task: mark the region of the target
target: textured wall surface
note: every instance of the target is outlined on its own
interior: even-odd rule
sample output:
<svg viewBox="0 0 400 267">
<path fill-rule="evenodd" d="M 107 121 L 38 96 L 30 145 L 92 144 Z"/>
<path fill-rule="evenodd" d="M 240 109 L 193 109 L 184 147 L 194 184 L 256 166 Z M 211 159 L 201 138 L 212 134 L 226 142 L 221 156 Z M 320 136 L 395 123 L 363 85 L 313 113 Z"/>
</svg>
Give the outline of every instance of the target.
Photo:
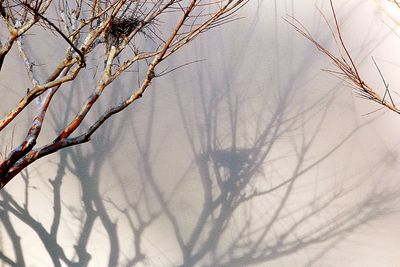
<svg viewBox="0 0 400 267">
<path fill-rule="evenodd" d="M 1 196 L 0 250 L 13 260 L 16 250 L 14 240 L 19 235 L 27 266 L 52 266 L 51 255 L 57 255 L 56 241 L 69 259 L 76 260 L 80 242 L 88 236 L 86 251 L 92 256 L 87 266 L 107 266 L 110 257 L 117 257 L 121 266 L 355 266 L 400 266 L 400 256 L 397 249 L 400 238 L 399 215 L 400 178 L 399 151 L 400 116 L 380 109 L 379 105 L 357 97 L 345 82 L 322 69 L 334 69 L 332 63 L 288 23 L 294 16 L 323 45 L 336 53 L 336 45 L 326 22 L 334 23 L 328 1 L 251 0 L 240 14 L 241 19 L 215 29 L 195 41 L 162 66 L 170 69 L 198 60 L 157 79 L 141 100 L 103 126 L 90 143 L 63 151 L 38 161 L 7 185 Z M 380 6 L 376 1 L 333 1 L 345 42 L 365 80 L 375 88 L 383 88 L 381 77 L 372 60 L 372 55 L 390 86 L 394 91 L 400 82 L 398 71 L 400 60 L 398 30 L 386 12 L 395 17 L 400 10 L 389 6 Z M 80 104 L 68 102 L 70 93 L 82 95 L 81 102 L 93 88 L 90 74 L 73 82 L 68 89 L 55 96 L 59 108 L 50 110 L 51 123 L 46 125 L 43 140 L 55 132 L 70 119 L 67 112 Z M 0 94 L 4 100 L 0 108 L 2 115 L 24 94 L 27 83 L 18 55 L 11 55 L 7 62 L 7 68 L 0 73 Z M 99 113 L 110 102 L 123 98 L 125 84 L 136 83 L 127 73 L 103 98 L 98 108 Z M 2 150 L 11 144 L 11 135 L 17 141 L 24 137 L 24 125 L 31 117 L 27 111 L 17 124 L 1 134 Z M 58 203 L 62 211 L 57 241 L 40 235 L 41 228 L 49 230 Z M 42 65 L 52 55 L 57 56 L 57 44 L 50 43 L 33 51 Z M 4 201 L 18 208 L 16 214 L 5 208 Z M 98 211 L 92 225 L 86 224 L 93 210 Z M 15 234 L 9 229 L 8 222 L 14 226 Z M 89 194 L 95 201 L 85 202 Z M 58 200 L 55 188 L 59 188 L 60 196 Z"/>
</svg>

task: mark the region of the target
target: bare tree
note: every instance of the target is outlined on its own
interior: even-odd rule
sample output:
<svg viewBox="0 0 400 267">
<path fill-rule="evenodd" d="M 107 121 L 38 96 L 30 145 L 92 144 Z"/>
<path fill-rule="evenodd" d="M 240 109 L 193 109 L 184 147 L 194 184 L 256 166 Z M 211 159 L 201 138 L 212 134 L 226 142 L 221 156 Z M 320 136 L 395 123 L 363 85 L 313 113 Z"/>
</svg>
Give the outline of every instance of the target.
<svg viewBox="0 0 400 267">
<path fill-rule="evenodd" d="M 345 39 L 342 35 L 338 18 L 335 9 L 333 1 L 330 0 L 330 6 L 333 19 L 332 23 L 326 16 L 322 14 L 326 23 L 328 29 L 336 44 L 336 53 L 330 50 L 320 43 L 307 29 L 303 24 L 294 17 L 290 17 L 287 22 L 292 25 L 294 29 L 310 41 L 324 54 L 330 59 L 336 68 L 335 70 L 326 70 L 342 80 L 351 88 L 355 91 L 358 96 L 365 99 L 370 100 L 382 106 L 379 110 L 383 107 L 396 113 L 400 113 L 400 108 L 398 102 L 398 93 L 389 88 L 389 84 L 385 79 L 376 61 L 372 58 L 373 63 L 377 70 L 382 80 L 383 88 L 374 88 L 373 86 L 369 85 L 358 69 L 357 63 L 353 58 L 353 56 L 346 45 Z M 400 9 L 400 5 L 397 0 L 381 1 L 376 2 L 381 5 L 383 1 L 399 9 Z M 397 24 L 400 23 L 381 6 L 386 15 Z"/>
<path fill-rule="evenodd" d="M 252 69 L 250 75 L 245 77 L 247 90 L 238 85 L 246 56 L 238 57 L 221 56 L 218 75 L 200 65 L 191 68 L 190 84 L 192 88 L 187 90 L 181 70 L 174 72 L 169 82 L 171 102 L 167 101 L 161 91 L 151 91 L 141 107 L 143 113 L 120 120 L 111 120 L 98 131 L 89 146 L 79 146 L 60 151 L 54 176 L 44 172 L 42 181 L 26 169 L 21 171 L 23 186 L 13 193 L 12 186 L 3 189 L 0 194 L 1 249 L 0 260 L 6 266 L 30 266 L 35 260 L 31 254 L 39 246 L 45 253 L 39 255 L 41 266 L 96 266 L 100 263 L 109 266 L 213 266 L 264 266 L 277 259 L 294 258 L 307 248 L 319 248 L 304 266 L 311 266 L 350 233 L 364 224 L 392 212 L 392 203 L 398 199 L 398 188 L 375 187 L 349 204 L 346 200 L 368 180 L 368 174 L 377 167 L 373 165 L 359 173 L 359 177 L 346 176 L 346 184 L 333 185 L 330 181 L 336 178 L 319 173 L 318 169 L 331 158 L 368 123 L 357 125 L 346 133 L 340 140 L 328 147 L 320 144 L 319 138 L 336 95 L 331 89 L 312 100 L 306 101 L 301 80 L 314 65 L 302 62 L 298 65 L 280 58 L 279 46 L 275 41 L 264 44 L 267 52 L 292 71 L 292 80 L 283 75 L 280 80 L 255 86 L 251 82 L 259 69 Z M 49 121 L 55 129 L 63 129 L 70 118 L 68 111 L 79 109 L 74 103 L 85 91 L 93 73 L 82 73 L 84 79 L 71 81 L 72 90 L 59 91 L 56 109 L 48 111 Z M 131 144 L 132 155 L 119 165 L 99 150 L 111 151 L 121 144 L 125 147 Z M 183 137 L 174 133 L 169 139 L 164 136 L 169 134 L 161 124 L 174 112 L 166 112 L 158 106 L 166 105 L 180 116 L 173 123 L 174 131 L 183 133 Z M 242 51 L 248 45 L 257 21 L 256 16 L 243 36 L 233 44 Z M 108 107 L 125 93 L 120 89 L 125 82 L 115 79 L 110 88 L 115 93 L 102 104 Z M 37 201 L 33 201 L 38 194 L 45 196 L 52 209 L 45 209 L 44 216 Z M 183 146 L 184 150 L 165 151 L 168 143 L 174 141 Z M 113 164 L 111 183 L 102 173 L 106 164 Z M 223 36 L 214 37 L 221 51 L 229 50 Z M 159 167 L 170 163 L 171 153 L 178 161 L 173 165 L 167 165 L 167 173 Z M 172 257 L 161 248 L 163 241 L 174 252 Z M 101 106 L 92 110 L 94 119 L 103 113 Z M 280 77 L 280 68 L 274 68 L 271 72 L 272 77 Z M 27 240 L 35 238 L 35 248 L 27 246 Z M 41 181 L 49 186 L 36 190 L 37 183 Z M 117 142 L 125 134 L 129 137 L 121 143 Z M 200 44 L 194 51 L 199 51 L 206 46 Z M 90 123 L 81 122 L 81 126 L 90 127 Z M 101 253 L 92 249 L 101 245 Z M 342 172 L 338 171 L 334 175 L 341 176 Z M 128 170 L 128 175 L 120 166 Z M 71 191 L 72 180 L 75 186 Z"/>
<path fill-rule="evenodd" d="M 4 153 L 0 167 L 0 189 L 27 166 L 38 159 L 64 148 L 89 141 L 94 132 L 110 117 L 124 109 L 140 98 L 155 78 L 164 75 L 170 70 L 162 71 L 157 67 L 177 51 L 205 31 L 223 24 L 233 19 L 232 15 L 248 1 L 242 0 L 224 0 L 205 2 L 197 0 L 185 1 L 176 0 L 164 1 L 128 1 L 124 0 L 106 1 L 63 1 L 42 0 L 28 1 L 0 1 L 0 14 L 3 24 L 2 31 L 6 30 L 9 34 L 1 38 L 5 40 L 0 43 L 0 67 L 4 70 L 8 65 L 8 56 L 15 46 L 24 63 L 31 85 L 26 89 L 11 88 L 26 93 L 19 102 L 0 119 L 0 131 L 16 120 L 18 116 L 34 100 L 37 111 L 26 131 L 26 137 L 8 153 Z M 99 71 L 95 77 L 97 82 L 95 87 L 86 90 L 87 98 L 69 122 L 63 126 L 53 140 L 38 147 L 36 143 L 41 132 L 47 110 L 52 106 L 53 98 L 59 90 L 75 90 L 68 83 L 94 68 Z M 125 98 L 118 103 L 111 105 L 101 114 L 95 118 L 84 127 L 82 123 L 93 106 L 99 99 L 107 87 L 117 79 L 121 79 L 124 73 L 136 76 L 137 86 L 126 84 L 121 85 L 127 88 Z M 39 32 L 47 41 L 58 42 L 65 52 L 60 54 L 58 59 L 47 61 L 45 71 L 35 64 L 37 60 L 27 51 L 28 44 L 34 49 L 39 46 L 30 39 L 29 33 L 34 31 L 35 26 L 39 26 Z M 47 71 L 50 75 L 39 75 Z M 10 60 L 17 60 L 11 56 Z"/>
</svg>

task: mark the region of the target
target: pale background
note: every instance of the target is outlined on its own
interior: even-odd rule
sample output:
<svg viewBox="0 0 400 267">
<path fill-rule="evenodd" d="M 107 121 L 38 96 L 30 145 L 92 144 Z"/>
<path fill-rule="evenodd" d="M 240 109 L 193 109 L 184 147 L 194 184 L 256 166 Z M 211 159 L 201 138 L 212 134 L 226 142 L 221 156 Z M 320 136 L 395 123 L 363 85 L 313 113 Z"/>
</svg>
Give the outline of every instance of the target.
<svg viewBox="0 0 400 267">
<path fill-rule="evenodd" d="M 149 207 L 139 201 L 147 209 L 164 211 L 144 232 L 141 247 L 147 258 L 137 266 L 176 266 L 182 263 L 182 257 L 171 222 L 157 199 L 143 168 L 143 151 L 149 152 L 150 167 L 156 185 L 162 196 L 169 199 L 168 208 L 177 219 L 178 228 L 185 239 L 191 235 L 203 204 L 202 186 L 182 119 L 184 117 L 193 141 L 198 149 L 207 126 L 202 105 L 204 100 L 211 110 L 217 99 L 222 99 L 216 108 L 219 114 L 211 115 L 220 148 L 229 147 L 233 132 L 229 122 L 229 103 L 238 108 L 237 133 L 238 147 L 247 147 L 270 121 L 274 111 L 280 110 L 283 120 L 296 118 L 293 124 L 276 139 L 263 164 L 257 172 L 246 190 L 261 190 L 272 187 L 296 172 L 307 171 L 298 177 L 290 190 L 286 187 L 248 202 L 232 214 L 226 230 L 219 237 L 217 255 L 232 244 L 243 229 L 256 233 L 271 228 L 263 242 L 267 246 L 276 246 L 277 251 L 253 264 L 237 262 L 235 266 L 349 266 L 355 267 L 400 266 L 398 247 L 400 240 L 400 178 L 399 174 L 400 115 L 383 110 L 372 113 L 380 106 L 357 97 L 350 87 L 322 69 L 333 69 L 331 62 L 284 20 L 292 16 L 305 25 L 315 38 L 332 51 L 336 49 L 331 34 L 319 10 L 332 22 L 329 2 L 309 0 L 293 1 L 253 1 L 249 3 L 239 15 L 241 19 L 205 34 L 167 62 L 171 68 L 196 60 L 205 60 L 180 69 L 155 81 L 143 99 L 105 125 L 95 136 L 91 143 L 44 158 L 28 168 L 30 178 L 29 205 L 32 215 L 46 227 L 50 225 L 53 204 L 51 187 L 48 180 L 54 178 L 60 165 L 70 164 L 63 178 L 62 201 L 64 209 L 59 240 L 68 255 L 73 255 L 75 240 L 79 237 L 82 190 L 76 178 L 87 179 L 89 183 L 98 179 L 101 195 L 112 219 L 118 226 L 121 267 L 125 257 L 131 257 L 135 255 L 129 226 L 124 216 L 116 207 L 125 208 L 126 204 L 121 188 L 125 189 L 130 199 L 147 198 Z M 375 88 L 383 88 L 381 78 L 372 61 L 373 55 L 393 91 L 400 84 L 399 67 L 400 61 L 398 29 L 374 0 L 342 1 L 334 0 L 344 39 L 365 80 Z M 17 56 L 10 56 L 0 75 L 0 89 L 3 99 L 0 112 L 5 113 L 24 94 L 27 83 L 22 65 Z M 21 238 L 28 266 L 51 266 L 51 261 L 36 235 L 16 218 L 12 218 Z M 107 235 L 98 220 L 87 247 L 93 258 L 88 266 L 106 266 L 109 248 Z M 65 123 L 64 115 L 79 102 L 66 106 L 68 90 L 57 97 L 58 108 L 53 105 L 51 123 L 47 124 L 42 142 L 54 135 L 58 125 Z M 322 227 L 328 234 L 323 239 L 291 249 L 275 243 L 285 232 L 289 232 L 287 240 L 295 242 L 317 235 Z M 43 43 L 43 48 L 36 48 L 34 52 L 41 64 L 57 55 L 57 43 Z M 5 189 L 22 204 L 24 194 L 23 179 L 19 175 Z M 88 75 L 71 86 L 85 98 L 85 93 L 93 88 Z M 26 111 L 15 126 L 15 143 L 24 137 L 24 124 L 30 117 Z M 2 250 L 12 257 L 12 247 L 3 225 L 1 231 Z M 11 128 L 0 136 L 3 149 L 10 144 Z M 208 255 L 193 266 L 209 266 L 213 256 Z M 254 241 L 250 235 L 242 239 L 244 252 Z M 311 212 L 329 198 L 334 199 L 315 215 Z M 384 6 L 393 15 L 400 14 L 400 9 Z M 98 110 L 105 109 L 108 100 L 106 93 Z M 300 152 L 305 143 L 310 144 L 303 156 Z M 122 82 L 133 82 L 127 74 Z M 122 96 L 112 93 L 116 101 Z M 303 165 L 297 165 L 301 158 Z"/>
</svg>

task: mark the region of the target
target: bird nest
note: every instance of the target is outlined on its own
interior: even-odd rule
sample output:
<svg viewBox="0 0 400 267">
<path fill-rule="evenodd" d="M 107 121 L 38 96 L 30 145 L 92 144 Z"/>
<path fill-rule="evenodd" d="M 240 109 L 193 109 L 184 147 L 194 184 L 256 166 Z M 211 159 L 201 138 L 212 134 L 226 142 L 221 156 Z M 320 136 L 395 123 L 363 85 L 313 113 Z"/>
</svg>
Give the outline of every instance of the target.
<svg viewBox="0 0 400 267">
<path fill-rule="evenodd" d="M 109 32 L 109 38 L 112 44 L 116 45 L 120 44 L 122 40 L 130 35 L 135 29 L 139 27 L 142 21 L 138 18 L 134 17 L 127 17 L 125 18 L 114 18 L 111 24 Z"/>
</svg>

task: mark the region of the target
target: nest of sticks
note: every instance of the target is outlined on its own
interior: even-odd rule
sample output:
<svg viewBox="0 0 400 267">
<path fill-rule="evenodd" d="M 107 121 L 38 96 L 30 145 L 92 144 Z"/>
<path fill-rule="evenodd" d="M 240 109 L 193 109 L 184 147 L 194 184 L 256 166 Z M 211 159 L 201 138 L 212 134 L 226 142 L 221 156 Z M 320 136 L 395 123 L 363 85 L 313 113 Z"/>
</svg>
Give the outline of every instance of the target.
<svg viewBox="0 0 400 267">
<path fill-rule="evenodd" d="M 142 21 L 138 18 L 134 17 L 128 17 L 124 18 L 114 18 L 110 27 L 109 33 L 108 36 L 111 43 L 111 44 L 116 45 L 120 44 L 122 40 L 130 35 L 135 29 L 139 27 Z"/>
</svg>

